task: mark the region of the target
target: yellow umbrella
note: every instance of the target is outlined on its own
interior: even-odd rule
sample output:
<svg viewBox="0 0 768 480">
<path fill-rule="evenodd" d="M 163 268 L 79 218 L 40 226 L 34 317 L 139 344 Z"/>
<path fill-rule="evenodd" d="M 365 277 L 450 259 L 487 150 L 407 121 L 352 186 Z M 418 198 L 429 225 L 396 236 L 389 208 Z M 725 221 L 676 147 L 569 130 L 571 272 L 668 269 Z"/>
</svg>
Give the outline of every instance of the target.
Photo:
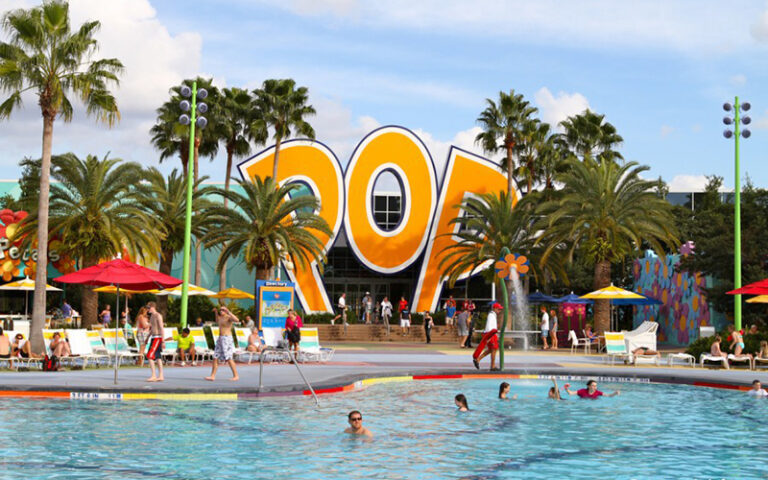
<svg viewBox="0 0 768 480">
<path fill-rule="evenodd" d="M 233 287 L 226 289 L 221 291 L 211 296 L 211 298 L 217 298 L 240 299 L 255 299 L 254 295 L 248 293 Z"/>
<path fill-rule="evenodd" d="M 211 296 L 216 293 L 212 291 L 189 283 L 188 288 L 188 295 L 192 296 L 195 295 Z M 174 296 L 182 296 L 182 285 L 180 285 L 172 288 L 159 291 L 157 294 L 163 296 L 171 295 Z"/>
<path fill-rule="evenodd" d="M 25 276 L 25 279 L 8 283 L 0 286 L 0 290 L 8 290 L 25 291 L 25 315 L 28 315 L 28 291 L 35 291 L 35 281 Z M 46 284 L 46 291 L 61 291 L 63 290 Z"/>
<path fill-rule="evenodd" d="M 646 298 L 643 296 L 631 291 L 616 287 L 612 285 L 579 297 L 583 299 L 607 299 L 611 300 L 616 299 L 629 299 Z"/>
<path fill-rule="evenodd" d="M 760 295 L 756 296 L 746 300 L 747 303 L 768 303 L 768 295 Z"/>
</svg>

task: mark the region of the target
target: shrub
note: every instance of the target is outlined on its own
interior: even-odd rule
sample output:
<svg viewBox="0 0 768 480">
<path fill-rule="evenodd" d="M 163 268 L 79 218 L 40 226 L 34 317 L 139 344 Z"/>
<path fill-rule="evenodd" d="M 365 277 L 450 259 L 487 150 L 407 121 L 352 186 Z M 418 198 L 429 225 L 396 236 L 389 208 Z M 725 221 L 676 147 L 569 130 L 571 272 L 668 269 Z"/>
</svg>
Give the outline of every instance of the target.
<svg viewBox="0 0 768 480">
<path fill-rule="evenodd" d="M 187 319 L 188 324 L 194 325 L 196 318 L 201 317 L 203 321 L 215 321 L 214 315 L 212 311 L 215 305 L 208 297 L 201 295 L 189 296 Z M 178 326 L 180 323 L 180 298 L 169 298 L 168 305 L 168 314 L 165 322 L 167 326 Z"/>
<path fill-rule="evenodd" d="M 768 341 L 768 332 L 759 332 L 756 334 L 744 334 L 743 336 L 745 347 L 742 353 L 747 353 L 755 355 L 759 352 L 760 342 L 764 340 Z M 714 341 L 714 336 L 698 339 L 690 344 L 686 350 L 686 353 L 690 354 L 698 359 L 701 353 L 709 352 Z M 728 353 L 733 353 L 729 346 L 731 342 L 727 340 L 729 335 L 727 331 L 718 332 L 723 340 L 721 343 L 721 351 Z"/>
</svg>

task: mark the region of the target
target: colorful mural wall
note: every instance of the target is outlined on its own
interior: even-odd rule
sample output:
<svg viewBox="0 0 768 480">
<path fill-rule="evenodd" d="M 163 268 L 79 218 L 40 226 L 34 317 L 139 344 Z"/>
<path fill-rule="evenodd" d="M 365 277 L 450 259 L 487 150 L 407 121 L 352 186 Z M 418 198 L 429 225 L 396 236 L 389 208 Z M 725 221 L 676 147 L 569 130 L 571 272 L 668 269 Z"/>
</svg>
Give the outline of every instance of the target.
<svg viewBox="0 0 768 480">
<path fill-rule="evenodd" d="M 726 319 L 723 314 L 712 310 L 707 302 L 703 289 L 712 285 L 713 278 L 699 274 L 679 273 L 675 272 L 675 266 L 680 262 L 681 254 L 667 255 L 665 259 L 660 258 L 648 251 L 645 257 L 635 260 L 633 267 L 634 281 L 634 291 L 661 301 L 663 305 L 635 307 L 633 321 L 635 326 L 646 320 L 659 322 L 658 341 L 673 345 L 685 346 L 697 339 L 699 326 L 713 325 L 719 330 L 725 327 Z M 684 246 L 682 256 L 690 253 Z"/>
</svg>

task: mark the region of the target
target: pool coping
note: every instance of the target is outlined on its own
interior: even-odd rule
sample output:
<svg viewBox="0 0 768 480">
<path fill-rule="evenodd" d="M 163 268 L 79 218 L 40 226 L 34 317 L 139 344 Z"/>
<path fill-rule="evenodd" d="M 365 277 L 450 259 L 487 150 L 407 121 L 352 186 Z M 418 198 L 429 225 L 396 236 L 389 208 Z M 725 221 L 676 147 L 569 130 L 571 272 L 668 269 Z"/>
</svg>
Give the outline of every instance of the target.
<svg viewBox="0 0 768 480">
<path fill-rule="evenodd" d="M 604 368 L 574 368 L 571 373 L 566 373 L 560 368 L 519 369 L 502 372 L 471 372 L 436 368 L 407 371 L 400 371 L 352 374 L 344 374 L 313 386 L 316 395 L 328 395 L 358 391 L 376 384 L 415 381 L 438 380 L 504 379 L 509 380 L 544 380 L 554 378 L 560 381 L 577 382 L 595 378 L 598 382 L 619 383 L 656 383 L 685 385 L 746 391 L 750 386 L 736 380 L 706 379 L 684 375 L 685 369 L 675 369 L 675 375 L 668 372 L 635 372 L 625 369 L 611 371 Z M 265 387 L 260 390 L 244 387 L 217 388 L 213 390 L 196 388 L 184 389 L 164 389 L 160 387 L 155 391 L 116 387 L 48 387 L 44 389 L 29 385 L 3 386 L 0 392 L 0 398 L 40 398 L 86 400 L 145 400 L 228 401 L 289 396 L 308 396 L 312 393 L 303 385 L 294 385 Z"/>
</svg>

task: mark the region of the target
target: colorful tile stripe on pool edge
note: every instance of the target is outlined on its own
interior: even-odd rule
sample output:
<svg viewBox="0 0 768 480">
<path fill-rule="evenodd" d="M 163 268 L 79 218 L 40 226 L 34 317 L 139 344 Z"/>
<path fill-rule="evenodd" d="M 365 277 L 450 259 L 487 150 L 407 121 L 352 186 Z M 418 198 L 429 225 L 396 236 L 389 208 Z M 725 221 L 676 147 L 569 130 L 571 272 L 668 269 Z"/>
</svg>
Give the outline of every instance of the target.
<svg viewBox="0 0 768 480">
<path fill-rule="evenodd" d="M 343 386 L 315 389 L 316 394 L 321 395 L 341 393 L 359 390 L 376 384 L 431 380 L 503 379 L 523 379 L 545 380 L 553 378 L 563 381 L 579 381 L 594 379 L 600 382 L 617 383 L 658 383 L 681 384 L 704 387 L 747 391 L 751 386 L 682 379 L 671 379 L 653 380 L 645 378 L 610 376 L 558 375 L 519 374 L 463 374 L 437 375 L 418 375 L 379 377 L 365 379 Z M 264 397 L 299 395 L 312 395 L 309 389 L 286 392 L 252 392 L 230 393 L 175 393 L 123 392 L 76 392 L 54 391 L 12 390 L 0 390 L 0 398 L 7 397 L 53 398 L 79 400 L 154 400 L 177 401 L 231 401 Z"/>
</svg>

